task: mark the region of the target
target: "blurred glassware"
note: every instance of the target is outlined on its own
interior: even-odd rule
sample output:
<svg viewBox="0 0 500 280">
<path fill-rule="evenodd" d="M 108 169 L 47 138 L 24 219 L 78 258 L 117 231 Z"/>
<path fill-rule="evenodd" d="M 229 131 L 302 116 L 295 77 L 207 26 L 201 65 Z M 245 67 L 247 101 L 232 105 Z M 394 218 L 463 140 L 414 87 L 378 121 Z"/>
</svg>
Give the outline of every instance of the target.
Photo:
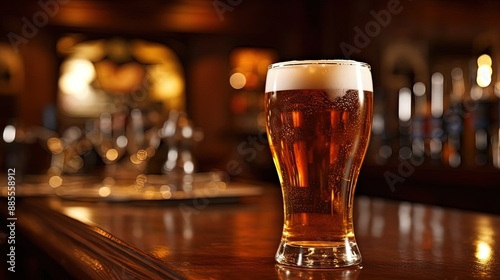
<svg viewBox="0 0 500 280">
<path fill-rule="evenodd" d="M 46 149 L 47 140 L 58 135 L 54 132 L 43 127 L 35 126 L 27 128 L 24 127 L 18 123 L 14 122 L 3 127 L 1 145 L 5 152 L 3 155 L 3 163 L 7 168 L 16 168 L 16 175 L 21 176 L 28 172 L 29 166 L 31 162 L 30 154 L 31 150 L 30 147 L 35 146 Z M 22 178 L 18 178 L 20 181 Z"/>
<path fill-rule="evenodd" d="M 3 142 L 7 145 L 22 143 L 33 143 L 38 141 L 49 154 L 50 162 L 45 174 L 30 174 L 23 187 L 29 195 L 56 195 L 74 198 L 81 195 L 81 197 L 120 200 L 135 199 L 179 199 L 185 196 L 199 197 L 201 195 L 218 196 L 218 192 L 225 190 L 226 175 L 222 172 L 214 172 L 198 173 L 193 153 L 196 143 L 203 139 L 203 131 L 195 127 L 184 111 L 171 110 L 162 125 L 158 125 L 158 117 L 146 108 L 129 108 L 125 106 L 120 111 L 102 113 L 96 118 L 87 120 L 82 127 L 70 126 L 60 134 L 41 127 L 33 127 L 29 129 L 21 129 L 13 125 L 6 126 L 3 131 Z M 164 160 L 158 173 L 150 172 L 150 159 L 156 156 Z"/>
<path fill-rule="evenodd" d="M 193 151 L 195 144 L 203 139 L 203 133 L 200 129 L 196 129 L 189 118 L 188 118 L 186 113 L 172 110 L 169 115 L 163 126 L 159 131 L 158 134 L 167 146 L 168 151 L 166 160 L 163 165 L 162 172 L 167 176 L 169 183 L 177 189 L 188 191 L 192 190 L 191 176 L 196 170 L 195 162 L 193 155 Z"/>
</svg>

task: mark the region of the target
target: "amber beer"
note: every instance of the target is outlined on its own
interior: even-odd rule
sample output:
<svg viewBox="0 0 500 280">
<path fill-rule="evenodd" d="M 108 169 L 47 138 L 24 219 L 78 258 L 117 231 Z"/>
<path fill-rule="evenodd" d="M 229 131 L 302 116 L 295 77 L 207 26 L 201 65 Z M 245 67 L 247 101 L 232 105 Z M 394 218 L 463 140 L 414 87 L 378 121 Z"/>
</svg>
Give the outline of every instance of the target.
<svg viewBox="0 0 500 280">
<path fill-rule="evenodd" d="M 355 238 L 352 220 L 354 190 L 361 165 L 365 155 L 370 136 L 373 108 L 373 94 L 371 74 L 369 65 L 359 62 L 342 60 L 320 60 L 318 61 L 293 61 L 274 64 L 269 67 L 266 83 L 265 105 L 266 111 L 266 125 L 270 147 L 281 184 L 284 204 L 284 226 L 280 245 L 276 254 L 277 262 L 284 265 L 315 268 L 327 268 L 360 265 L 361 257 Z"/>
</svg>

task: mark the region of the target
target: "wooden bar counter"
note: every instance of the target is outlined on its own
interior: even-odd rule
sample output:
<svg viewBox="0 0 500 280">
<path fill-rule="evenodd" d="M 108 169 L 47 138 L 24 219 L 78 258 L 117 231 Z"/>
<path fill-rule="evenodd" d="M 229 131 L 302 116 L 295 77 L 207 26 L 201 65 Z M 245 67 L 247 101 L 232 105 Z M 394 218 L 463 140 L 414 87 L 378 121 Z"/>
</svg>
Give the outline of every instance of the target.
<svg viewBox="0 0 500 280">
<path fill-rule="evenodd" d="M 209 199 L 186 200 L 175 203 L 163 202 L 140 203 L 128 202 L 89 202 L 68 200 L 57 197 L 28 197 L 16 199 L 16 220 L 17 247 L 22 242 L 33 244 L 33 248 L 63 269 L 67 278 L 84 279 L 444 279 L 452 280 L 471 279 L 500 279 L 500 216 L 495 215 L 364 196 L 357 196 L 355 203 L 355 231 L 363 258 L 363 268 L 331 270 L 307 270 L 276 266 L 274 256 L 280 238 L 283 218 L 280 187 L 257 184 L 262 193 L 226 203 Z M 7 200 L 2 199 L 0 205 L 1 213 L 7 218 Z M 2 272 L 9 279 L 22 279 Z M 18 252 L 18 261 L 24 257 Z"/>
</svg>

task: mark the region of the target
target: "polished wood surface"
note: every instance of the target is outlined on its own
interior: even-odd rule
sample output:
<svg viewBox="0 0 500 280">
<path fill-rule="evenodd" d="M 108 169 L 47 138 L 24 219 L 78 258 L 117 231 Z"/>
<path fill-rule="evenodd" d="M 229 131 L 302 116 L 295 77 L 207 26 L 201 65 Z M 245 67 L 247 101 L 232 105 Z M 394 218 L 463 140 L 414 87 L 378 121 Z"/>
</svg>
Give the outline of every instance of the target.
<svg viewBox="0 0 500 280">
<path fill-rule="evenodd" d="M 305 270 L 277 266 L 273 257 L 281 235 L 282 219 L 281 195 L 278 186 L 266 186 L 262 195 L 244 198 L 238 203 L 220 204 L 212 202 L 208 199 L 198 199 L 175 204 L 155 203 L 97 203 L 70 201 L 54 198 L 48 199 L 30 198 L 20 202 L 19 223 L 23 222 L 45 224 L 44 217 L 51 216 L 53 222 L 68 220 L 58 227 L 47 231 L 71 231 L 75 240 L 95 240 L 83 244 L 91 248 L 95 246 L 130 246 L 133 254 L 122 254 L 128 250 L 121 249 L 109 256 L 119 256 L 121 265 L 133 267 L 134 262 L 157 268 L 158 263 L 165 265 L 157 275 L 159 280 L 173 270 L 172 275 L 190 279 L 500 279 L 500 216 L 490 214 L 361 196 L 355 200 L 355 231 L 363 258 L 363 267 L 340 270 Z M 88 226 L 92 231 L 72 228 L 67 217 L 71 217 Z M 50 241 L 50 236 L 32 229 L 32 238 Z M 64 243 L 64 251 L 73 250 L 81 244 Z M 46 242 L 46 246 L 61 246 L 56 242 Z"/>
<path fill-rule="evenodd" d="M 46 201 L 27 200 L 20 202 L 17 211 L 17 223 L 20 230 L 30 238 L 32 243 L 41 249 L 58 263 L 64 266 L 68 273 L 76 279 L 184 279 L 167 264 L 129 245 L 110 234 L 95 226 L 89 226 L 68 217 L 47 207 Z M 38 275 L 30 275 L 29 279 L 45 279 L 45 277 Z M 21 279 L 21 277 L 12 277 L 8 279 Z M 21 271 L 18 267 L 17 273 L 26 273 Z M 17 241 L 17 246 L 23 246 Z M 61 278 L 58 274 L 55 278 Z"/>
</svg>

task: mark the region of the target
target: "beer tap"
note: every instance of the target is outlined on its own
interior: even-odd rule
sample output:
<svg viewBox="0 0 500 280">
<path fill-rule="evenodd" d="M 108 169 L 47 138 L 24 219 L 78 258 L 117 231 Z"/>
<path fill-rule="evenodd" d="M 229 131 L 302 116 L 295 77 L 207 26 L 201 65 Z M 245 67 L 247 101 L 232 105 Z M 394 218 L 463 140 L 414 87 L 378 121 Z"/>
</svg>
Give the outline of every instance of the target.
<svg viewBox="0 0 500 280">
<path fill-rule="evenodd" d="M 414 117 L 412 123 L 412 128 L 411 132 L 412 136 L 412 156 L 414 160 L 414 164 L 420 165 L 424 162 L 425 158 L 425 120 L 427 113 L 427 102 L 425 94 L 426 90 L 425 84 L 421 82 L 416 82 L 413 87 L 413 91 L 415 98 L 415 110 Z"/>
<path fill-rule="evenodd" d="M 462 68 L 456 67 L 451 71 L 452 87 L 450 97 L 450 105 L 446 115 L 446 124 L 450 151 L 449 160 L 450 166 L 455 167 L 459 166 L 462 161 L 461 151 L 463 130 L 463 119 L 465 111 L 462 103 L 465 92 L 465 88 Z"/>
<path fill-rule="evenodd" d="M 412 155 L 411 144 L 411 124 L 412 120 L 411 116 L 412 108 L 412 101 L 411 90 L 406 87 L 399 89 L 399 98 L 398 111 L 399 123 L 400 139 L 399 157 L 404 160 L 410 159 Z"/>
<path fill-rule="evenodd" d="M 431 118 L 432 116 L 431 125 L 431 132 L 430 149 L 431 159 L 436 162 L 440 162 L 442 158 L 444 135 L 443 123 L 442 119 L 443 113 L 443 91 L 444 79 L 443 75 L 439 72 L 432 73 L 431 82 Z"/>
<path fill-rule="evenodd" d="M 166 142 L 168 149 L 167 158 L 163 166 L 163 172 L 169 172 L 174 170 L 177 164 L 178 154 L 178 149 L 176 137 L 177 131 L 177 123 L 180 115 L 178 111 L 173 110 L 169 112 L 168 117 L 159 133 L 160 137 Z"/>
</svg>

